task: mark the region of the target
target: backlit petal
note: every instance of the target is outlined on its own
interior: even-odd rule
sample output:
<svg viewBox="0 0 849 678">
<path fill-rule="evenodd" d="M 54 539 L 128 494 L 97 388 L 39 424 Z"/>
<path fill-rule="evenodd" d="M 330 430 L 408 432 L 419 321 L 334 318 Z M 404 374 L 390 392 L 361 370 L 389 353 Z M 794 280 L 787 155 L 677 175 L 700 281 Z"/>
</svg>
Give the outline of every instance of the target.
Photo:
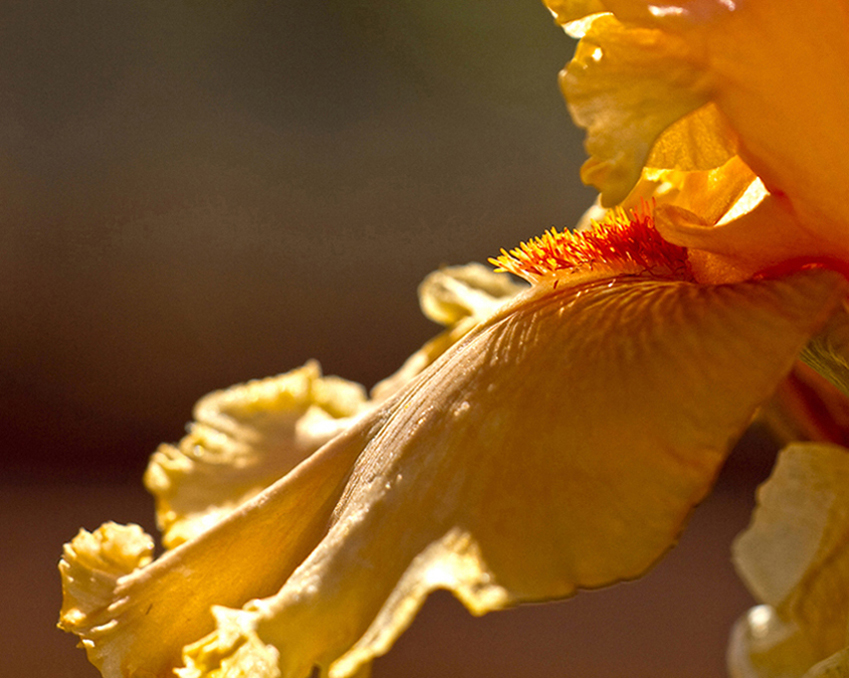
<svg viewBox="0 0 849 678">
<path fill-rule="evenodd" d="M 658 136 L 670 125 L 708 102 L 709 92 L 702 68 L 692 61 L 690 46 L 682 39 L 652 28 L 625 27 L 612 15 L 602 15 L 596 18 L 577 47 L 574 58 L 561 73 L 560 83 L 575 123 L 587 129 L 586 149 L 590 156 L 582 169 L 582 181 L 599 188 L 604 206 L 616 205 L 626 197 L 636 183 Z M 690 161 L 701 169 L 706 164 L 697 157 L 701 151 L 697 148 L 692 151 Z M 721 165 L 730 155 L 717 156 L 712 145 L 710 159 Z"/>
<path fill-rule="evenodd" d="M 250 599 L 276 592 L 321 538 L 362 443 L 358 443 L 354 428 L 341 434 L 265 492 L 242 505 L 199 536 L 171 550 L 146 567 L 143 559 L 121 558 L 117 568 L 100 564 L 113 562 L 114 539 L 92 539 L 83 533 L 66 550 L 60 565 L 66 602 L 60 626 L 79 634 L 91 660 L 106 678 L 146 676 L 165 678 L 179 665 L 182 646 L 210 632 L 215 624 L 211 609 L 214 604 L 237 608 Z M 134 538 L 128 552 L 138 551 L 134 544 L 145 540 L 144 534 Z M 73 601 L 89 601 L 83 606 Z"/>
<path fill-rule="evenodd" d="M 245 631 L 234 636 L 232 624 L 187 648 L 184 677 L 235 675 L 258 649 L 256 639 L 279 652 L 279 676 L 304 678 L 316 663 L 332 676 L 348 676 L 388 649 L 432 589 L 449 588 L 477 615 L 515 603 L 568 596 L 578 588 L 592 588 L 640 575 L 673 545 L 691 509 L 706 494 L 730 445 L 791 365 L 796 352 L 845 290 L 838 275 L 823 271 L 801 273 L 782 279 L 713 287 L 635 278 L 571 286 L 537 285 L 473 331 L 404 390 L 356 427 L 368 429 L 368 441 L 357 459 L 325 535 L 276 595 L 247 604 L 235 620 Z M 265 502 L 274 502 L 286 482 L 266 493 Z"/>
<path fill-rule="evenodd" d="M 789 262 L 799 264 L 805 261 L 818 261 L 827 262 L 837 268 L 845 268 L 843 253 L 799 226 L 798 222 L 788 210 L 784 198 L 768 195 L 749 211 L 730 221 L 715 225 L 707 223 L 694 214 L 660 205 L 656 213 L 656 227 L 668 241 L 690 249 L 692 263 L 697 279 L 703 282 L 728 282 L 744 280 L 769 268 L 782 266 Z"/>
<path fill-rule="evenodd" d="M 849 642 L 847 631 L 849 624 L 849 450 L 839 446 L 809 443 L 792 445 L 782 452 L 771 477 L 758 491 L 758 505 L 749 528 L 739 537 L 734 546 L 734 558 L 738 571 L 757 598 L 767 604 L 764 614 L 750 612 L 738 625 L 730 656 L 731 665 L 760 667 L 755 675 L 773 676 L 800 675 L 814 664 L 845 648 Z"/>
<path fill-rule="evenodd" d="M 754 190 L 753 184 L 759 183 L 757 177 L 738 156 L 734 156 L 722 165 L 712 170 L 698 171 L 685 171 L 673 169 L 644 168 L 639 181 L 620 205 L 625 210 L 639 210 L 641 205 L 655 203 L 659 206 L 673 205 L 697 215 L 707 224 L 714 224 L 734 213 L 736 208 L 742 213 L 750 211 L 753 205 L 747 203 L 745 207 L 741 204 L 745 196 Z M 575 230 L 586 230 L 593 221 L 602 222 L 611 215 L 597 203 L 581 219 Z"/>
<path fill-rule="evenodd" d="M 163 543 L 168 549 L 198 535 L 289 471 L 339 432 L 350 425 L 351 419 L 369 407 L 363 386 L 335 377 L 322 377 L 317 363 L 312 362 L 286 374 L 241 385 L 207 395 L 196 406 L 190 430 L 177 446 L 163 444 L 152 457 L 145 475 L 145 484 L 157 499 L 157 522 L 163 533 Z"/>
<path fill-rule="evenodd" d="M 707 167 L 729 153 L 737 153 L 762 178 L 768 191 L 781 198 L 786 215 L 805 236 L 797 241 L 796 256 L 816 256 L 816 249 L 830 251 L 834 257 L 849 259 L 849 129 L 846 124 L 849 107 L 849 5 L 843 0 L 696 0 L 659 3 L 648 0 L 606 0 L 589 4 L 560 0 L 550 5 L 559 21 L 570 21 L 586 11 L 608 10 L 612 15 L 591 15 L 574 58 L 561 77 L 575 121 L 587 129 L 588 159 L 583 179 L 599 188 L 606 206 L 620 202 L 635 183 L 641 166 Z M 720 244 L 728 232 L 714 233 L 712 240 Z M 819 248 L 802 247 L 817 240 Z"/>
<path fill-rule="evenodd" d="M 555 17 L 557 23 L 564 25 L 597 13 L 606 12 L 607 9 L 603 0 L 545 0 L 545 3 Z"/>
</svg>

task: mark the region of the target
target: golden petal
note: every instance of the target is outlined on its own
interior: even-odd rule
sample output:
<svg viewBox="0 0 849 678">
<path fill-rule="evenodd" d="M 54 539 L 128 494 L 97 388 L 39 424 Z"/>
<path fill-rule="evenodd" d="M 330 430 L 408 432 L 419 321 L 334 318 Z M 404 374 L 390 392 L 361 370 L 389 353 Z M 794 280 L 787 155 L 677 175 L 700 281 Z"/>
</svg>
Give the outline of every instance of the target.
<svg viewBox="0 0 849 678">
<path fill-rule="evenodd" d="M 710 67 L 716 90 L 715 100 L 739 136 L 743 158 L 763 179 L 769 191 L 785 193 L 799 221 L 837 246 L 845 242 L 849 231 L 849 186 L 844 179 L 849 173 L 849 134 L 846 123 L 849 106 L 849 11 L 844 0 L 823 0 L 813 4 L 798 0 L 762 0 L 734 3 L 734 11 L 725 13 L 722 21 L 709 21 L 693 29 L 704 37 L 711 58 Z"/>
<path fill-rule="evenodd" d="M 803 678 L 847 678 L 849 675 L 849 645 L 848 647 L 817 664 L 804 674 Z"/>
<path fill-rule="evenodd" d="M 400 369 L 379 383 L 372 389 L 371 396 L 376 401 L 382 401 L 393 395 L 499 307 L 522 291 L 527 286 L 514 282 L 510 275 L 495 272 L 480 263 L 472 263 L 462 266 L 445 267 L 428 275 L 418 288 L 419 302 L 424 315 L 435 322 L 447 326 L 447 330 L 431 340 L 406 360 Z"/>
<path fill-rule="evenodd" d="M 252 382 L 209 394 L 197 403 L 189 432 L 177 446 L 162 445 L 152 457 L 145 474 L 145 485 L 156 498 L 158 524 L 163 533 L 163 545 L 171 548 L 197 536 L 288 472 L 336 434 L 350 425 L 352 418 L 369 408 L 364 387 L 337 377 L 322 377 L 318 363 L 313 362 L 286 374 Z"/>
<path fill-rule="evenodd" d="M 103 525 L 93 533 L 81 529 L 71 543 L 65 545 L 59 567 L 65 587 L 65 592 L 59 626 L 67 631 L 75 631 L 83 625 L 90 614 L 111 602 L 116 584 L 121 577 L 149 564 L 152 560 L 153 540 L 137 525 L 119 525 L 111 522 Z"/>
<path fill-rule="evenodd" d="M 736 135 L 714 103 L 710 102 L 674 122 L 660 134 L 653 145 L 645 164 L 647 168 L 672 169 L 687 172 L 710 170 L 721 167 L 737 154 L 737 142 Z"/>
<path fill-rule="evenodd" d="M 213 605 L 238 608 L 251 598 L 274 593 L 322 538 L 345 481 L 369 431 L 355 426 L 339 435 L 282 479 L 197 537 L 169 551 L 151 564 L 134 569 L 128 564 L 110 578 L 108 590 L 100 583 L 103 557 L 94 543 L 85 559 L 72 557 L 78 546 L 74 541 L 61 566 L 66 607 L 76 609 L 70 630 L 79 635 L 92 661 L 106 678 L 129 678 L 139 676 L 166 678 L 180 662 L 181 648 L 214 629 Z M 93 601 L 82 607 L 73 601 L 84 599 Z"/>
<path fill-rule="evenodd" d="M 758 489 L 758 505 L 749 528 L 736 540 L 733 551 L 735 564 L 743 579 L 758 599 L 771 606 L 779 624 L 792 631 L 784 631 L 783 644 L 791 642 L 807 648 L 813 656 L 808 666 L 846 647 L 849 622 L 849 477 L 849 450 L 839 446 L 816 443 L 800 443 L 789 446 L 781 453 L 771 478 Z M 739 653 L 753 662 L 778 664 L 772 644 L 742 645 Z"/>
<path fill-rule="evenodd" d="M 435 322 L 447 326 L 453 325 L 468 317 L 472 317 L 479 321 L 491 315 L 500 305 L 514 297 L 526 287 L 513 281 L 509 275 L 495 272 L 489 267 L 479 263 L 472 263 L 464 266 L 445 267 L 428 275 L 419 287 L 419 300 L 424 315 Z"/>
<path fill-rule="evenodd" d="M 819 261 L 838 267 L 846 268 L 841 260 L 849 253 L 849 245 L 844 245 L 845 252 L 836 249 L 829 243 L 800 228 L 797 220 L 787 208 L 785 199 L 781 196 L 767 195 L 753 208 L 735 219 L 715 225 L 704 222 L 699 216 L 673 206 L 660 204 L 656 212 L 656 227 L 667 241 L 690 249 L 690 259 L 698 280 L 709 283 L 742 281 L 770 268 L 784 266 L 788 262 L 800 263 Z"/>
<path fill-rule="evenodd" d="M 795 678 L 801 676 L 818 661 L 819 656 L 816 650 L 793 622 L 782 619 L 771 605 L 762 604 L 752 608 L 736 622 L 731 632 L 727 656 L 729 678 Z"/>
<path fill-rule="evenodd" d="M 607 9 L 603 0 L 543 0 L 545 4 L 554 16 L 557 23 L 563 25 L 569 24 L 580 20 L 595 14 L 606 12 Z"/>
<path fill-rule="evenodd" d="M 716 169 L 697 171 L 685 171 L 670 169 L 644 168 L 639 181 L 620 205 L 623 210 L 639 210 L 641 205 L 648 203 L 658 206 L 672 205 L 697 215 L 708 225 L 713 225 L 731 214 L 735 216 L 750 211 L 753 205 L 743 202 L 759 181 L 755 175 L 738 156 L 734 156 Z M 593 221 L 601 222 L 609 218 L 611 210 L 604 210 L 597 202 L 581 219 L 575 230 L 587 230 Z"/>
<path fill-rule="evenodd" d="M 849 103 L 849 15 L 845 0 L 825 0 L 813 4 L 800 0 L 693 0 L 689 2 L 656 3 L 649 0 L 603 0 L 602 7 L 613 14 L 590 16 L 583 40 L 561 79 L 576 122 L 588 130 L 587 150 L 591 156 L 584 169 L 584 179 L 601 190 L 605 206 L 624 199 L 643 164 L 679 168 L 706 167 L 735 152 L 762 178 L 769 192 L 783 196 L 783 207 L 798 227 L 843 259 L 849 258 L 849 183 L 849 133 L 845 124 Z M 555 15 L 567 20 L 585 3 L 555 3 Z"/>
<path fill-rule="evenodd" d="M 560 74 L 560 84 L 575 123 L 587 130 L 586 149 L 591 156 L 582 169 L 582 181 L 598 188 L 602 195 L 602 205 L 609 206 L 620 203 L 635 185 L 657 139 L 666 128 L 708 102 L 711 94 L 702 67 L 692 56 L 692 46 L 683 39 L 653 28 L 626 27 L 611 15 L 600 15 L 595 19 L 578 45 L 574 58 Z M 709 158 L 700 159 L 701 147 L 690 150 L 687 168 L 703 168 L 720 159 L 711 145 Z M 670 151 L 666 147 L 657 153 L 659 159 L 670 159 Z M 689 133 L 678 129 L 674 134 L 676 138 Z"/>
<path fill-rule="evenodd" d="M 716 287 L 641 279 L 623 279 L 572 286 L 537 285 L 476 328 L 415 381 L 368 418 L 369 439 L 356 462 L 323 539 L 274 596 L 247 604 L 240 623 L 279 653 L 279 672 L 285 678 L 304 678 L 316 664 L 335 678 L 347 677 L 386 650 L 409 623 L 430 590 L 451 589 L 476 615 L 523 601 L 547 600 L 641 575 L 673 545 L 692 507 L 705 496 L 731 443 L 793 363 L 793 357 L 846 291 L 839 275 L 825 271 L 809 271 L 778 279 Z M 186 648 L 184 677 L 216 676 L 241 643 L 219 631 Z"/>
</svg>

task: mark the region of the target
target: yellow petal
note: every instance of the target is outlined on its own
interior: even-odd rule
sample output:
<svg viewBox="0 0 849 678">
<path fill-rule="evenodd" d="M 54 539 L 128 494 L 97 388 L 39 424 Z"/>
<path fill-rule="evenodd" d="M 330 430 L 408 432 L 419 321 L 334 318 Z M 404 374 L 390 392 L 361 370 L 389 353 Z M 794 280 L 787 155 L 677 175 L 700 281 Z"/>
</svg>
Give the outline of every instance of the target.
<svg viewBox="0 0 849 678">
<path fill-rule="evenodd" d="M 843 0 L 822 0 L 813 4 L 800 0 L 764 0 L 736 3 L 735 11 L 725 14 L 725 21 L 709 22 L 703 27 L 711 57 L 711 73 L 717 89 L 716 102 L 740 137 L 744 160 L 763 178 L 769 190 L 784 192 L 804 227 L 835 244 L 843 243 L 849 234 L 849 187 L 844 178 L 849 175 L 849 133 L 846 122 L 849 105 L 849 10 Z"/>
<path fill-rule="evenodd" d="M 786 207 L 786 201 L 779 196 L 768 195 L 749 211 L 730 221 L 715 225 L 705 223 L 699 216 L 661 204 L 656 211 L 656 226 L 666 241 L 691 249 L 690 259 L 697 277 L 702 282 L 730 282 L 744 280 L 773 267 L 780 267 L 789 262 L 821 261 L 839 268 L 846 268 L 842 260 L 844 254 L 829 243 L 800 228 L 797 220 Z M 844 248 L 849 254 L 849 243 Z"/>
<path fill-rule="evenodd" d="M 322 377 L 317 363 L 311 361 L 306 366 L 277 377 L 254 381 L 207 395 L 195 406 L 195 421 L 178 446 L 162 445 L 152 458 L 145 474 L 145 485 L 156 496 L 158 525 L 163 532 L 163 543 L 168 548 L 179 545 L 206 530 L 293 468 L 336 434 L 350 425 L 352 418 L 369 407 L 363 386 L 334 377 Z"/>
<path fill-rule="evenodd" d="M 792 364 L 794 356 L 845 291 L 840 276 L 820 270 L 779 279 L 717 287 L 634 278 L 574 285 L 538 284 L 475 329 L 402 392 L 369 417 L 369 441 L 358 458 L 323 539 L 274 596 L 247 604 L 238 620 L 245 632 L 235 640 L 230 626 L 186 648 L 184 678 L 226 675 L 239 666 L 238 650 L 256 639 L 278 651 L 281 677 L 304 678 L 316 663 L 335 678 L 347 677 L 386 650 L 409 623 L 430 590 L 451 589 L 476 615 L 522 601 L 545 600 L 639 576 L 673 545 L 692 507 L 705 496 L 732 441 Z"/>
<path fill-rule="evenodd" d="M 735 661 L 778 668 L 785 662 L 799 663 L 802 657 L 808 662 L 806 668 L 846 647 L 849 620 L 849 450 L 835 445 L 801 443 L 789 446 L 781 453 L 770 479 L 758 489 L 758 504 L 751 525 L 734 543 L 734 561 L 739 573 L 757 598 L 769 605 L 775 619 L 761 631 L 752 622 L 752 613 L 744 625 L 748 636 L 736 649 Z M 793 654 L 781 649 L 790 645 L 804 649 Z"/>
<path fill-rule="evenodd" d="M 603 0 L 544 0 L 544 4 L 547 6 L 554 16 L 557 23 L 563 25 L 571 23 L 597 13 L 607 12 L 607 9 Z"/>
<path fill-rule="evenodd" d="M 603 205 L 610 206 L 620 203 L 635 185 L 657 138 L 667 127 L 709 102 L 709 91 L 700 65 L 692 62 L 691 47 L 682 39 L 652 28 L 625 27 L 611 15 L 601 15 L 596 18 L 578 45 L 574 58 L 560 74 L 560 84 L 575 123 L 587 129 L 586 149 L 591 158 L 582 167 L 582 180 L 600 190 Z M 707 156 L 701 158 L 702 146 L 687 150 L 687 166 L 680 169 L 701 169 L 719 166 L 731 156 L 722 154 L 721 144 L 711 144 Z M 709 114 L 695 118 L 693 124 L 683 123 L 675 133 L 674 144 L 711 118 Z M 669 147 L 658 151 L 658 160 L 671 160 Z"/>
<path fill-rule="evenodd" d="M 849 259 L 849 131 L 846 121 L 849 110 L 849 10 L 843 0 L 824 0 L 813 4 L 802 0 L 694 0 L 690 2 L 655 3 L 650 0 L 605 0 L 600 4 L 613 15 L 596 15 L 585 20 L 585 35 L 561 79 L 576 123 L 587 128 L 588 161 L 582 176 L 601 191 L 605 206 L 620 202 L 637 180 L 640 166 L 706 167 L 735 152 L 763 179 L 768 191 L 782 198 L 782 205 L 799 230 L 837 258 Z M 581 15 L 584 3 L 563 1 L 552 8 L 562 22 Z M 796 256 L 811 254 L 801 249 Z"/>
<path fill-rule="evenodd" d="M 66 590 L 60 617 L 59 627 L 69 631 L 76 631 L 85 621 L 90 613 L 110 603 L 117 579 L 152 562 L 153 540 L 137 525 L 125 526 L 107 522 L 92 534 L 82 529 L 73 540 L 64 547 L 60 570 Z"/>
<path fill-rule="evenodd" d="M 645 164 L 647 168 L 672 169 L 687 172 L 709 170 L 721 167 L 737 154 L 737 143 L 736 136 L 726 120 L 713 103 L 708 103 L 675 121 L 660 134 L 652 146 Z"/>
<path fill-rule="evenodd" d="M 845 678 L 849 677 L 849 646 L 847 648 L 820 662 L 804 674 L 803 678 Z"/>
<path fill-rule="evenodd" d="M 696 171 L 685 171 L 669 169 L 644 168 L 638 182 L 621 204 L 621 209 L 638 211 L 642 204 L 654 204 L 658 206 L 675 206 L 697 215 L 708 224 L 713 225 L 729 215 L 738 216 L 737 212 L 744 213 L 751 210 L 752 205 L 743 203 L 748 193 L 752 192 L 754 184 L 759 183 L 756 176 L 739 157 L 734 156 L 722 165 L 712 170 Z M 605 210 L 597 203 L 580 220 L 575 230 L 587 230 L 593 221 L 602 222 L 610 218 L 610 210 Z"/>
<path fill-rule="evenodd" d="M 362 447 L 365 431 L 356 427 L 346 430 L 281 480 L 197 537 L 169 551 L 151 564 L 132 570 L 140 563 L 124 557 L 120 570 L 111 574 L 104 586 L 101 562 L 113 560 L 108 540 L 94 541 L 85 536 L 84 557 L 80 558 L 76 540 L 66 552 L 60 565 L 67 608 L 77 610 L 69 621 L 63 617 L 62 624 L 81 637 L 91 660 L 106 678 L 145 676 L 166 678 L 179 663 L 182 647 L 211 631 L 216 624 L 210 608 L 216 604 L 237 608 L 249 599 L 274 593 L 321 539 L 355 458 Z M 90 601 L 83 606 L 77 604 L 78 599 Z"/>
<path fill-rule="evenodd" d="M 525 288 L 525 285 L 514 282 L 508 274 L 495 272 L 478 262 L 463 266 L 445 267 L 428 275 L 419 287 L 419 303 L 424 314 L 433 321 L 448 327 L 446 331 L 429 341 L 420 349 L 407 359 L 399 370 L 376 385 L 370 394 L 375 401 L 382 401 L 396 393 L 483 320 Z"/>
<path fill-rule="evenodd" d="M 453 325 L 470 316 L 479 321 L 489 316 L 501 305 L 521 292 L 526 286 L 515 283 L 509 275 L 493 272 L 491 268 L 477 262 L 463 266 L 445 267 L 428 275 L 419 287 L 419 299 L 423 313 L 433 321 L 446 326 Z"/>
<path fill-rule="evenodd" d="M 764 604 L 752 608 L 736 622 L 731 632 L 727 655 L 729 678 L 785 678 L 803 676 L 819 659 L 820 655 L 794 622 L 782 619 L 772 606 Z"/>
</svg>

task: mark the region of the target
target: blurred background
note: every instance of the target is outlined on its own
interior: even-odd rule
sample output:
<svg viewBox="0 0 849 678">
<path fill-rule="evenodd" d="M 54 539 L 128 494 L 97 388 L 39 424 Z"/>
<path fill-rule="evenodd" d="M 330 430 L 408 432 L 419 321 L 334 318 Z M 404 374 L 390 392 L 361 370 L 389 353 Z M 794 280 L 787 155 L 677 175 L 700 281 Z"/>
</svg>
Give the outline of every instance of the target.
<svg viewBox="0 0 849 678">
<path fill-rule="evenodd" d="M 72 637 L 54 629 L 61 598 L 56 564 L 64 541 L 105 521 L 136 522 L 154 532 L 152 502 L 140 484 L 147 458 L 160 442 L 180 439 L 195 400 L 212 389 L 283 372 L 316 357 L 326 371 L 372 386 L 437 330 L 417 310 L 416 286 L 439 265 L 481 261 L 546 229 L 572 225 L 595 196 L 578 181 L 582 134 L 571 125 L 555 79 L 574 47 L 538 1 L 384 0 L 33 0 L 0 3 L 0 211 L 0 511 L 0 636 L 5 642 L 0 675 L 97 677 Z M 531 606 L 474 620 L 448 595 L 435 595 L 393 652 L 376 663 L 375 676 L 683 676 L 721 676 L 728 626 L 750 603 L 727 560 L 730 538 L 746 524 L 753 486 L 769 466 L 750 451 L 736 454 L 714 497 L 697 512 L 681 546 L 645 580 L 554 605 Z"/>
</svg>

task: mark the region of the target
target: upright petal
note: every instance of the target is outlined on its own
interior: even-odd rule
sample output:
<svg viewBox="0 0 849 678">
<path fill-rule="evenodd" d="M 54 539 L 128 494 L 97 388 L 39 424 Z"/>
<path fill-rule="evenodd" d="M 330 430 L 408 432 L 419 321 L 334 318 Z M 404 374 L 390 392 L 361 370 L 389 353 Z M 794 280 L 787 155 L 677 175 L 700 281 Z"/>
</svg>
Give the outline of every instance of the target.
<svg viewBox="0 0 849 678">
<path fill-rule="evenodd" d="M 591 156 L 584 168 L 584 180 L 600 189 L 605 206 L 620 202 L 637 180 L 642 165 L 704 170 L 736 152 L 763 180 L 769 192 L 781 198 L 781 207 L 806 236 L 797 242 L 796 256 L 809 255 L 805 242 L 813 242 L 837 257 L 849 260 L 849 132 L 846 123 L 849 106 L 849 7 L 844 0 L 696 0 L 656 3 L 649 0 L 602 0 L 598 2 L 547 0 L 559 22 L 572 21 L 590 13 L 579 26 L 583 39 L 560 79 L 576 123 L 587 128 L 587 149 Z M 710 236 L 721 247 L 727 232 Z M 591 14 L 604 8 L 610 14 Z"/>
<path fill-rule="evenodd" d="M 692 47 L 679 37 L 651 28 L 625 26 L 611 15 L 601 15 L 595 19 L 577 47 L 574 58 L 561 73 L 560 83 L 575 123 L 587 129 L 586 149 L 590 156 L 581 171 L 583 181 L 600 189 L 603 206 L 617 205 L 626 197 L 638 180 L 654 143 L 664 130 L 708 102 L 709 92 L 703 70 L 692 55 Z M 733 154 L 715 143 L 708 146 L 700 145 L 690 149 L 688 159 L 691 165 L 680 169 L 717 167 Z M 709 149 L 709 156 L 702 157 L 702 149 Z"/>
</svg>

